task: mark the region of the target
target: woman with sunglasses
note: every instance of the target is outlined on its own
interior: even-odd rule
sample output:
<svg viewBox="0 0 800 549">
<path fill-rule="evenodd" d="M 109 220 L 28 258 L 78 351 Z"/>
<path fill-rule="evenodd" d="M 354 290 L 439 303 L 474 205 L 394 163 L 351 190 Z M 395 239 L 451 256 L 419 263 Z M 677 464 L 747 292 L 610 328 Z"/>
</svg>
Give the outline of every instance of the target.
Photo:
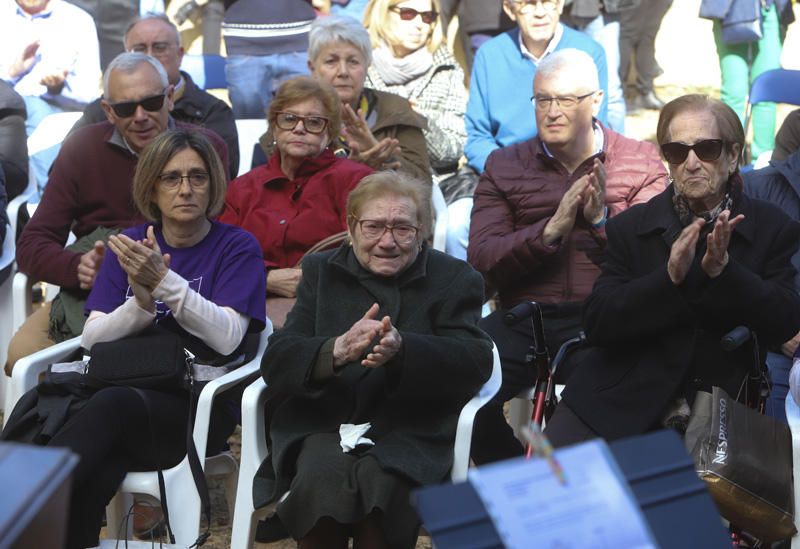
<svg viewBox="0 0 800 549">
<path fill-rule="evenodd" d="M 307 77 L 298 77 L 282 83 L 270 105 L 267 118 L 270 130 L 267 135 L 275 140 L 268 146 L 274 150 L 266 165 L 259 166 L 232 181 L 228 187 L 221 221 L 245 228 L 256 236 L 263 252 L 268 296 L 294 298 L 301 271 L 298 262 L 309 249 L 321 240 L 346 230 L 345 205 L 348 194 L 362 178 L 373 171 L 370 167 L 335 155 L 328 145 L 339 136 L 341 102 L 334 89 L 326 83 Z M 274 324 L 283 324 L 269 312 Z"/>
<path fill-rule="evenodd" d="M 368 70 L 366 84 L 369 88 L 391 92 L 408 99 L 415 110 L 427 118 L 428 126 L 425 135 L 428 152 L 435 179 L 440 180 L 456 171 L 466 139 L 464 117 L 467 99 L 463 71 L 443 40 L 444 32 L 438 0 L 371 0 L 366 9 L 364 24 L 368 31 L 372 46 L 373 63 Z"/>
<path fill-rule="evenodd" d="M 491 341 L 477 326 L 483 294 L 483 278 L 465 262 L 429 248 L 426 240 L 432 228 L 426 185 L 397 172 L 383 170 L 363 179 L 346 201 L 349 242 L 335 250 L 309 256 L 304 265 L 297 303 L 284 328 L 272 337 L 262 363 L 262 373 L 273 394 L 281 395 L 270 420 L 270 456 L 260 469 L 254 488 L 257 506 L 276 501 L 288 490 L 276 513 L 301 548 L 345 549 L 351 536 L 354 548 L 414 548 L 420 522 L 410 502 L 410 493 L 415 487 L 444 481 L 451 467 L 457 418 L 465 402 L 488 377 L 491 369 Z M 360 433 L 347 441 L 344 433 Z"/>
<path fill-rule="evenodd" d="M 696 394 L 718 385 L 734 398 L 741 397 L 744 381 L 754 366 L 754 346 L 749 342 L 732 351 L 723 351 L 720 339 L 737 326 L 747 326 L 757 337 L 761 366 L 769 346 L 779 346 L 800 331 L 800 299 L 794 287 L 795 270 L 790 261 L 800 242 L 800 227 L 775 206 L 743 195 L 738 165 L 745 138 L 738 116 L 723 102 L 701 95 L 686 95 L 669 102 L 661 112 L 656 136 L 669 170 L 671 184 L 663 193 L 608 220 L 606 262 L 584 307 L 584 328 L 591 348 L 585 361 L 576 369 L 546 430 L 554 444 L 563 445 L 598 436 L 609 439 L 639 434 L 666 426 L 684 429 Z"/>
</svg>

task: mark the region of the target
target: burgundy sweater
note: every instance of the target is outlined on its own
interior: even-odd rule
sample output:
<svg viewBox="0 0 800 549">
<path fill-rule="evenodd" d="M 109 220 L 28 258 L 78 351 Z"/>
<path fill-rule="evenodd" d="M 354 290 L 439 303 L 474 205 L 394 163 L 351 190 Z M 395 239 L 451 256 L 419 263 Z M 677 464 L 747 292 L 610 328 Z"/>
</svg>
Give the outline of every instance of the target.
<svg viewBox="0 0 800 549">
<path fill-rule="evenodd" d="M 502 306 L 510 307 L 528 299 L 548 303 L 581 302 L 588 296 L 599 273 L 604 256 L 606 240 L 605 230 L 592 228 L 579 211 L 573 230 L 561 241 L 551 246 L 545 245 L 542 238 L 544 228 L 555 213 L 564 194 L 574 182 L 592 169 L 595 155 L 588 158 L 571 174 L 556 160 L 545 153 L 540 140 L 536 138 L 496 150 L 490 156 L 475 192 L 469 239 L 468 260 L 498 290 Z M 615 215 L 635 204 L 646 202 L 665 188 L 667 174 L 654 144 L 627 138 L 604 127 L 604 146 L 599 155 L 606 169 L 606 200 L 609 216 Z"/>
<path fill-rule="evenodd" d="M 16 258 L 20 270 L 34 279 L 58 285 L 65 288 L 79 288 L 77 269 L 81 255 L 64 249 L 70 231 L 79 239 L 98 227 L 127 228 L 144 221 L 132 200 L 131 187 L 137 159 L 128 149 L 109 142 L 115 128 L 110 122 L 101 122 L 81 128 L 68 137 L 53 165 L 49 180 L 40 203 L 24 230 L 17 245 Z M 177 128 L 185 129 L 196 128 L 208 138 L 222 158 L 223 165 L 228 166 L 227 146 L 215 132 L 176 121 Z"/>
</svg>

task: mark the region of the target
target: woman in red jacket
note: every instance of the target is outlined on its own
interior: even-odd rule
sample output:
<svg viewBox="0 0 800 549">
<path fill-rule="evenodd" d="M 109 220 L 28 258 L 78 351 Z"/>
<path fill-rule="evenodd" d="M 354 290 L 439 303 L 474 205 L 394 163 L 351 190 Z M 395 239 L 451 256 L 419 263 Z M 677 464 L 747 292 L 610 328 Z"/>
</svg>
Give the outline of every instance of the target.
<svg viewBox="0 0 800 549">
<path fill-rule="evenodd" d="M 361 179 L 373 171 L 369 166 L 335 156 L 327 146 L 337 136 L 340 126 L 340 98 L 330 85 L 307 77 L 299 77 L 283 82 L 269 108 L 268 123 L 275 141 L 274 150 L 266 165 L 259 166 L 231 182 L 226 195 L 225 209 L 219 221 L 244 227 L 256 236 L 263 251 L 268 295 L 294 298 L 301 273 L 298 263 L 304 253 L 321 240 L 346 230 L 345 205 L 348 194 Z"/>
</svg>

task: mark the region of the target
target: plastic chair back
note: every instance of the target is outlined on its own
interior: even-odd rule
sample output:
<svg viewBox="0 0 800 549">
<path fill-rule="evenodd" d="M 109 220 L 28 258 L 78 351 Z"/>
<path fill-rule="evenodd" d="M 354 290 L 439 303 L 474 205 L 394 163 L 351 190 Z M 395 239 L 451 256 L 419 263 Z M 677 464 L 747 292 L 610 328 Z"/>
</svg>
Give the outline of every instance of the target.
<svg viewBox="0 0 800 549">
<path fill-rule="evenodd" d="M 238 141 L 240 157 L 238 175 L 240 176 L 251 170 L 254 148 L 258 143 L 260 138 L 267 130 L 268 126 L 265 119 L 237 119 L 235 122 L 238 135 Z"/>
<path fill-rule="evenodd" d="M 746 135 L 752 116 L 752 106 L 762 102 L 770 102 L 800 105 L 800 70 L 774 69 L 760 74 L 753 82 L 750 88 L 746 109 L 744 130 Z"/>
</svg>

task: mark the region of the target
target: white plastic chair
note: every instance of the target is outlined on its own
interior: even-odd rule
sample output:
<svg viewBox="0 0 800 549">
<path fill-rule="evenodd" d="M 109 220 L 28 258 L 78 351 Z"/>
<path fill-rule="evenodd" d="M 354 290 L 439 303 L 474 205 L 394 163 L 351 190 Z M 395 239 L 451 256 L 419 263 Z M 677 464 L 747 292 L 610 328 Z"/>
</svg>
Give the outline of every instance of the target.
<svg viewBox="0 0 800 549">
<path fill-rule="evenodd" d="M 14 273 L 15 243 L 14 234 L 10 226 L 6 226 L 6 233 L 0 257 L 0 272 L 8 269 L 7 277 L 0 285 L 0 364 L 5 364 L 9 342 L 14 332 L 12 309 L 12 292 Z M 4 410 L 7 416 L 10 410 L 6 410 L 5 405 L 7 378 L 4 374 L 0 373 L 0 409 Z"/>
<path fill-rule="evenodd" d="M 255 119 L 237 119 L 235 122 L 238 135 L 238 142 L 240 159 L 239 162 L 238 175 L 240 176 L 251 170 L 254 146 L 258 143 L 260 138 L 267 130 L 267 123 L 265 119 L 261 118 Z"/>
<path fill-rule="evenodd" d="M 28 183 L 26 187 L 22 192 L 9 202 L 6 208 L 7 215 L 14 235 L 17 233 L 18 221 L 20 208 L 38 193 L 37 184 L 33 169 L 29 162 L 29 170 Z"/>
<path fill-rule="evenodd" d="M 441 189 L 435 182 L 432 186 L 432 193 L 431 198 L 435 216 L 435 222 L 433 234 L 433 248 L 440 251 L 444 252 L 445 250 L 448 222 L 448 211 L 446 202 Z"/>
<path fill-rule="evenodd" d="M 800 513 L 796 510 L 800 499 L 800 409 L 792 396 L 791 391 L 786 395 L 785 408 L 788 423 L 791 431 L 793 451 L 793 480 L 795 511 L 795 527 L 800 531 Z M 798 533 L 792 539 L 791 545 L 792 549 L 800 549 L 800 533 Z"/>
<path fill-rule="evenodd" d="M 178 465 L 163 471 L 170 512 L 170 521 L 177 544 L 187 546 L 195 542 L 199 532 L 201 505 L 186 456 Z M 198 455 L 205 456 L 211 409 L 215 397 L 258 371 L 268 338 L 272 331 L 272 323 L 267 319 L 267 326 L 260 336 L 258 351 L 254 359 L 235 370 L 206 384 L 199 397 L 193 435 Z M 80 338 L 74 338 L 19 360 L 13 370 L 10 394 L 14 395 L 12 404 L 16 404 L 19 397 L 38 383 L 38 377 L 51 363 L 65 360 L 80 348 Z M 130 493 L 147 494 L 159 499 L 157 472 L 134 472 L 128 474 L 107 508 L 107 523 L 109 536 L 116 536 L 131 502 Z M 227 476 L 226 489 L 229 501 L 234 501 L 237 482 L 237 468 L 235 460 L 227 452 L 205 459 L 204 468 L 207 476 Z"/>
<path fill-rule="evenodd" d="M 255 528 L 258 521 L 274 514 L 276 507 L 286 496 L 288 492 L 278 502 L 256 510 L 253 503 L 253 480 L 260 465 L 268 455 L 264 411 L 266 399 L 266 384 L 262 377 L 250 384 L 244 392 L 242 400 L 242 442 L 239 478 L 232 529 L 231 549 L 250 549 L 254 540 Z M 493 398 L 500 388 L 502 378 L 499 355 L 496 346 L 493 345 L 493 367 L 490 377 L 477 393 L 463 408 L 459 416 L 454 447 L 454 459 L 451 475 L 452 482 L 459 482 L 466 479 L 470 452 L 472 429 L 475 415 L 480 408 Z"/>
</svg>

